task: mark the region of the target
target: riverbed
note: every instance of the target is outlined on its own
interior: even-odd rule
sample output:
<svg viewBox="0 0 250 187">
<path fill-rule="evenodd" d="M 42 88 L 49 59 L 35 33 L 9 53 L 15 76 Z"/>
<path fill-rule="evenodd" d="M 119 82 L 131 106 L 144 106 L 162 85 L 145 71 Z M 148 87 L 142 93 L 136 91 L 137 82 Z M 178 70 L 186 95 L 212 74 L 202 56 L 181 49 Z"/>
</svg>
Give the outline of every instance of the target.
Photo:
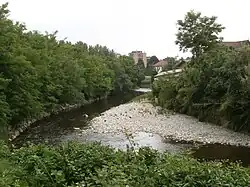
<svg viewBox="0 0 250 187">
<path fill-rule="evenodd" d="M 82 107 L 78 109 L 68 112 L 64 112 L 39 121 L 34 124 L 17 138 L 12 142 L 18 147 L 30 143 L 40 143 L 55 144 L 71 140 L 75 140 L 81 142 L 100 141 L 102 144 L 111 146 L 120 149 L 125 149 L 132 146 L 136 148 L 147 146 L 162 152 L 167 151 L 171 153 L 180 153 L 191 149 L 194 157 L 210 160 L 221 159 L 229 159 L 233 161 L 241 161 L 246 165 L 250 165 L 250 150 L 249 148 L 250 136 L 241 133 L 237 133 L 227 129 L 207 123 L 200 122 L 196 119 L 189 116 L 173 113 L 169 111 L 162 113 L 161 108 L 153 106 L 149 101 L 130 102 L 139 92 L 129 94 L 113 96 Z"/>
<path fill-rule="evenodd" d="M 249 146 L 250 140 L 250 136 L 242 133 L 238 133 L 220 126 L 214 125 L 210 123 L 200 122 L 195 118 L 190 116 L 174 113 L 170 111 L 167 111 L 162 114 L 160 112 L 163 110 L 159 107 L 156 107 L 152 104 L 146 100 L 144 101 L 127 103 L 122 105 L 118 106 L 106 111 L 99 116 L 90 121 L 90 127 L 86 130 L 82 132 L 87 134 L 91 133 L 104 134 L 122 134 L 126 133 L 133 134 L 139 132 L 145 132 L 150 133 L 157 134 L 166 139 L 172 139 L 178 141 L 182 141 L 206 144 L 225 144 L 232 145 Z"/>
</svg>

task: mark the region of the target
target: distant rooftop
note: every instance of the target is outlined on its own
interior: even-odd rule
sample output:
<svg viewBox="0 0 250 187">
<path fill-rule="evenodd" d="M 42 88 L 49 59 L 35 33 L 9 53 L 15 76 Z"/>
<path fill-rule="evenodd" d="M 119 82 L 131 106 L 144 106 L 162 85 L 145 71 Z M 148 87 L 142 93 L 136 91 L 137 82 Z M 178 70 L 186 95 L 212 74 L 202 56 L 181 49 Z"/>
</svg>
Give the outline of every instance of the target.
<svg viewBox="0 0 250 187">
<path fill-rule="evenodd" d="M 166 67 L 164 66 L 168 65 L 168 61 L 166 60 L 162 60 L 153 65 L 153 67 Z"/>
<path fill-rule="evenodd" d="M 230 41 L 222 42 L 223 45 L 230 47 L 237 48 L 241 47 L 245 45 L 249 45 L 250 44 L 249 40 L 244 40 L 242 41 Z"/>
<path fill-rule="evenodd" d="M 184 70 L 180 69 L 176 69 L 174 70 L 164 71 L 159 73 L 156 75 L 154 76 L 156 77 L 160 77 L 165 75 L 178 74 L 182 72 Z"/>
<path fill-rule="evenodd" d="M 133 51 L 130 53 L 142 53 L 142 51 Z"/>
</svg>

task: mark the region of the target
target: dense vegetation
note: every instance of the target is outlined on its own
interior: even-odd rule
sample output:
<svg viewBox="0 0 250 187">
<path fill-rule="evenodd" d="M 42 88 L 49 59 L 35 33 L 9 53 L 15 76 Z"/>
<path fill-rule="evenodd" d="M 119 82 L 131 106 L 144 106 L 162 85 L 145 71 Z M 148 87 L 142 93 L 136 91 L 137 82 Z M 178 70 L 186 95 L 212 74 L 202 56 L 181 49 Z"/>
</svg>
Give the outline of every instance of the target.
<svg viewBox="0 0 250 187">
<path fill-rule="evenodd" d="M 87 101 L 103 97 L 118 91 L 128 91 L 140 83 L 144 78 L 142 63 L 135 66 L 132 59 L 127 56 L 117 57 L 114 51 L 102 46 L 90 46 L 81 42 L 73 43 L 63 40 L 57 40 L 56 33 L 50 34 L 42 34 L 37 31 L 28 31 L 23 24 L 15 23 L 8 18 L 7 4 L 3 4 L 0 8 L 0 135 L 6 135 L 9 128 L 15 128 L 19 122 L 39 117 L 57 110 L 60 106 L 68 104 L 83 104 Z M 12 149 L 0 141 L 0 187 L 7 187 L 43 187 L 52 186 L 56 187 L 77 186 L 182 186 L 190 187 L 207 186 L 250 186 L 250 170 L 236 165 L 225 165 L 221 163 L 202 163 L 185 156 L 175 156 L 166 153 L 162 154 L 148 148 L 144 148 L 137 151 L 130 149 L 126 151 L 119 151 L 97 144 L 88 144 L 68 143 L 56 146 L 39 145 Z M 178 79 L 170 77 L 161 81 L 158 81 L 153 90 L 153 94 L 158 97 L 161 105 L 186 113 L 192 113 L 203 118 L 211 118 L 211 114 L 216 114 L 215 119 L 228 119 L 236 129 L 249 128 L 249 83 L 246 65 L 248 64 L 249 54 L 248 48 L 238 51 L 218 45 L 219 41 L 213 33 L 219 32 L 222 27 L 213 23 L 215 19 L 204 18 L 200 19 L 200 14 L 191 13 L 186 16 L 190 16 L 197 21 L 193 22 L 194 26 L 199 25 L 198 31 L 202 29 L 205 23 L 211 26 L 205 28 L 206 40 L 211 35 L 209 42 L 203 41 L 202 34 L 186 35 L 185 29 L 198 30 L 183 22 L 179 22 L 182 31 L 178 38 L 179 43 L 183 49 L 191 49 L 194 55 L 186 70 Z M 200 50 L 197 46 L 205 45 Z M 201 41 L 201 43 L 197 43 L 197 37 Z M 152 58 L 152 63 L 158 60 Z M 220 117 L 216 118 L 219 111 Z"/>
<path fill-rule="evenodd" d="M 8 17 L 9 12 L 7 8 L 7 4 L 3 4 L 0 8 L 0 114 L 1 136 L 8 127 L 13 127 L 21 121 L 39 117 L 46 113 L 50 113 L 56 110 L 60 105 L 69 104 L 80 103 L 105 96 L 110 93 L 116 91 L 128 91 L 140 82 L 144 78 L 140 71 L 140 67 L 134 65 L 132 58 L 125 56 L 117 57 L 114 51 L 100 45 L 90 46 L 82 42 L 73 43 L 63 40 L 56 40 L 56 32 L 52 34 L 42 34 L 37 31 L 28 31 L 23 24 L 13 22 Z"/>
<path fill-rule="evenodd" d="M 161 154 L 153 150 L 146 148 L 141 149 L 135 152 L 131 148 L 127 152 L 121 151 L 116 151 L 113 149 L 96 144 L 91 144 L 83 145 L 75 143 L 69 143 L 56 147 L 47 147 L 42 145 L 19 149 L 19 150 L 10 151 L 6 146 L 1 146 L 0 151 L 1 162 L 0 173 L 0 187 L 7 187 L 11 186 L 26 187 L 30 186 L 35 187 L 43 187 L 53 186 L 57 187 L 76 186 L 130 186 L 137 187 L 148 186 L 146 187 L 165 186 L 207 187 L 240 186 L 250 186 L 250 182 L 249 178 L 250 172 L 249 168 L 243 168 L 239 166 L 217 163 L 201 163 L 193 159 L 183 156 L 175 156 L 168 154 Z"/>
<path fill-rule="evenodd" d="M 225 28 L 221 25 L 216 23 L 216 17 L 202 17 L 200 13 L 189 12 L 183 21 L 178 21 L 178 31 L 176 43 L 180 45 L 180 49 L 186 51 L 191 51 L 192 57 L 186 66 L 183 73 L 178 77 L 174 76 L 165 77 L 154 84 L 153 95 L 159 99 L 159 104 L 163 106 L 179 112 L 196 116 L 202 121 L 206 120 L 225 125 L 236 130 L 246 130 L 250 131 L 250 94 L 249 69 L 248 65 L 250 61 L 250 46 L 246 45 L 236 49 L 230 47 L 224 46 L 218 34 Z"/>
</svg>

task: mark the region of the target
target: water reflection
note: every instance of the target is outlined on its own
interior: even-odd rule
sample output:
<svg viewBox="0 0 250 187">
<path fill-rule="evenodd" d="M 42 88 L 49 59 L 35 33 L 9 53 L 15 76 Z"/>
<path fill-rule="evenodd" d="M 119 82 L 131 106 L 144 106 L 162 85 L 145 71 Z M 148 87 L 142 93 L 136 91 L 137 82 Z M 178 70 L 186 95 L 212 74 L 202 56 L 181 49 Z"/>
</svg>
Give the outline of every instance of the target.
<svg viewBox="0 0 250 187">
<path fill-rule="evenodd" d="M 192 154 L 195 158 L 202 159 L 210 161 L 217 160 L 228 160 L 232 162 L 234 162 L 238 161 L 242 162 L 242 165 L 246 166 L 250 166 L 250 148 L 246 147 L 235 146 L 216 144 L 207 144 L 209 145 L 200 146 L 199 148 L 193 149 L 193 154 Z"/>
<path fill-rule="evenodd" d="M 78 109 L 73 110 L 68 112 L 64 112 L 36 122 L 29 128 L 13 141 L 13 144 L 18 147 L 28 142 L 35 143 L 43 143 L 48 142 L 49 144 L 53 144 L 61 141 L 62 136 L 70 134 L 74 131 L 74 127 L 78 127 L 85 128 L 88 122 L 96 116 L 112 107 L 128 102 L 136 96 L 143 93 L 134 92 L 132 93 L 115 95 L 106 99 L 101 100 L 84 106 Z M 87 114 L 88 118 L 84 115 Z"/>
<path fill-rule="evenodd" d="M 75 140 L 82 142 L 95 141 L 100 141 L 105 145 L 110 145 L 116 148 L 125 149 L 130 143 L 125 135 L 103 134 L 91 134 L 85 135 L 80 131 L 86 128 L 90 120 L 101 113 L 113 107 L 128 102 L 140 93 L 131 93 L 124 95 L 118 95 L 83 106 L 82 108 L 54 115 L 46 119 L 41 120 L 35 123 L 26 131 L 13 141 L 13 144 L 19 147 L 27 142 L 36 143 L 45 143 L 54 144 L 62 141 Z M 210 145 L 201 146 L 197 149 L 193 149 L 193 152 L 192 156 L 196 158 L 209 160 L 226 159 L 233 161 L 242 161 L 245 166 L 250 164 L 250 148 L 233 146 L 212 144 Z M 173 153 L 177 153 L 193 147 L 194 145 L 183 142 L 175 143 L 170 140 L 167 141 L 162 139 L 159 135 L 143 132 L 134 133 L 134 141 L 137 145 L 137 147 L 148 146 L 161 151 L 167 151 Z M 86 113 L 90 117 L 86 118 Z"/>
<path fill-rule="evenodd" d="M 66 135 L 62 137 L 63 141 L 73 140 L 72 139 L 73 136 L 75 140 L 81 142 L 95 142 L 93 141 L 101 142 L 102 144 L 111 146 L 118 149 L 125 150 L 126 150 L 127 146 L 131 147 L 132 145 L 134 148 L 145 147 L 150 147 L 157 150 L 161 152 L 167 151 L 171 153 L 178 153 L 184 150 L 186 150 L 187 146 L 183 144 L 175 145 L 170 143 L 166 143 L 162 137 L 156 134 L 144 132 L 139 132 L 135 133 L 129 138 L 124 135 L 126 134 L 99 134 L 95 133 L 87 134 L 83 134 L 81 133 L 81 129 L 76 129 L 74 133 Z"/>
</svg>

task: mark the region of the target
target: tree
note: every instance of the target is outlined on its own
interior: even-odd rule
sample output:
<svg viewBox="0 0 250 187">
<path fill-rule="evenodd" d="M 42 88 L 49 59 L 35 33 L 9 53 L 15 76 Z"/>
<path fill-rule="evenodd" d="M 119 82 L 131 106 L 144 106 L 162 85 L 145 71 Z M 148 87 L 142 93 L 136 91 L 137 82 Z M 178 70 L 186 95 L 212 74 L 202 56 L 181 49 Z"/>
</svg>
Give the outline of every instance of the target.
<svg viewBox="0 0 250 187">
<path fill-rule="evenodd" d="M 189 50 L 190 50 L 193 55 L 193 56 L 197 56 L 206 51 L 210 50 L 216 44 L 222 40 L 223 39 L 219 37 L 219 33 L 225 28 L 220 24 L 216 23 L 216 21 L 217 17 L 213 16 L 212 17 L 202 16 L 200 12 L 189 11 L 185 16 L 184 20 L 178 20 L 177 23 L 178 30 L 176 44 L 178 44 L 181 50 L 185 52 Z"/>
<path fill-rule="evenodd" d="M 168 62 L 167 66 L 163 69 L 166 70 L 164 69 L 168 70 L 172 70 L 178 62 L 177 58 L 175 57 L 168 57 L 163 60 L 165 60 Z"/>
<path fill-rule="evenodd" d="M 159 63 L 159 59 L 155 56 L 154 56 L 150 57 L 150 58 L 148 62 L 148 66 L 151 66 L 157 63 L 158 61 Z"/>
<path fill-rule="evenodd" d="M 0 76 L 0 140 L 8 140 L 8 123 L 9 113 L 10 115 L 9 105 L 6 100 L 6 96 L 5 96 L 4 92 L 6 89 L 7 85 L 9 81 L 3 78 L 1 78 L 1 73 Z"/>
<path fill-rule="evenodd" d="M 217 44 L 220 42 L 219 33 L 225 28 L 221 25 L 216 23 L 216 17 L 202 17 L 200 13 L 196 13 L 192 11 L 186 14 L 184 21 L 178 20 L 178 31 L 176 43 L 180 45 L 180 50 L 186 51 L 190 50 L 193 55 L 185 69 L 178 77 L 170 76 L 157 82 L 153 87 L 153 94 L 158 98 L 159 104 L 170 109 L 183 113 L 196 116 L 200 121 L 209 121 L 221 125 L 227 123 L 228 127 L 238 131 L 243 130 L 250 132 L 250 105 L 249 70 L 247 67 L 250 63 L 250 49 L 246 46 L 238 50 Z"/>
<path fill-rule="evenodd" d="M 138 79 L 137 85 L 140 85 L 141 83 L 145 78 L 145 69 L 146 71 L 143 60 L 141 59 L 139 59 L 137 65 L 136 64 L 137 69 L 137 73 Z"/>
<path fill-rule="evenodd" d="M 117 59 L 114 51 L 104 46 L 99 45 L 91 46 L 79 41 L 74 44 L 65 40 L 57 40 L 56 32 L 51 34 L 47 33 L 43 34 L 38 31 L 27 31 L 25 25 L 13 21 L 8 18 L 9 10 L 7 9 L 8 5 L 7 3 L 0 6 L 0 139 L 6 139 L 7 135 L 6 129 L 16 129 L 21 122 L 42 117 L 44 113 L 50 113 L 56 111 L 60 106 L 68 104 L 81 104 L 86 100 L 92 100 L 106 96 L 116 90 L 123 91 L 127 91 L 133 88 L 140 83 L 142 76 L 138 66 L 134 65 L 133 58 L 125 56 Z"/>
</svg>

